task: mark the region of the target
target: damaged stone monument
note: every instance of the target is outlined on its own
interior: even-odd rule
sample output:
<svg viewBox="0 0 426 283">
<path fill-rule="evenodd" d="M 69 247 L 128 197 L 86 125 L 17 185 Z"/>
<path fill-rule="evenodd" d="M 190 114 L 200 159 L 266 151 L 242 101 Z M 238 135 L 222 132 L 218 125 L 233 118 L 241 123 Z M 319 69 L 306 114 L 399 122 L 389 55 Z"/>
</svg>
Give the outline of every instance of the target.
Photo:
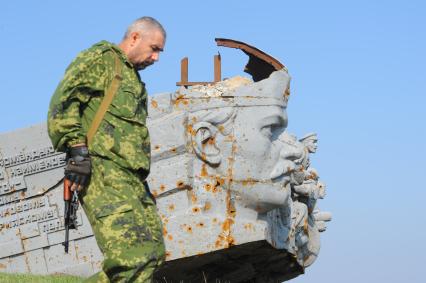
<svg viewBox="0 0 426 283">
<path fill-rule="evenodd" d="M 331 220 L 331 214 L 319 211 L 317 201 L 325 196 L 325 186 L 315 169 L 310 166 L 310 155 L 317 150 L 317 135 L 310 133 L 299 139 L 287 131 L 286 107 L 288 102 L 290 77 L 285 67 L 275 59 L 252 46 L 233 40 L 217 39 L 218 45 L 241 49 L 250 57 L 245 70 L 253 78 L 235 77 L 221 81 L 215 70 L 215 83 L 192 83 L 187 81 L 187 61 L 183 64 L 181 86 L 176 92 L 154 95 L 148 100 L 149 126 L 151 136 L 152 168 L 148 180 L 151 192 L 155 196 L 162 221 L 167 254 L 166 262 L 156 275 L 157 282 L 214 282 L 218 279 L 228 282 L 281 282 L 298 276 L 317 259 L 320 247 L 320 233 L 326 229 L 325 222 Z M 82 209 L 78 209 L 78 230 L 70 230 L 70 253 L 65 255 L 62 243 L 64 239 L 62 184 L 65 156 L 53 150 L 47 134 L 46 126 L 42 124 L 0 135 L 0 272 L 45 274 L 62 273 L 88 277 L 100 269 L 102 258 L 88 221 Z"/>
</svg>

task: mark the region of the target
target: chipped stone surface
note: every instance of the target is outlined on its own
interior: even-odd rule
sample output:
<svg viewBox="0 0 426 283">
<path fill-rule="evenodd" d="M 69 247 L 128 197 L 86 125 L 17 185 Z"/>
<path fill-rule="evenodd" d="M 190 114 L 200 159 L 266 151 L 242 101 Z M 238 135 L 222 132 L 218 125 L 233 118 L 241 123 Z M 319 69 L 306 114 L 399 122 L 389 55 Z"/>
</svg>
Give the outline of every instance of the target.
<svg viewBox="0 0 426 283">
<path fill-rule="evenodd" d="M 171 282 L 181 280 L 201 282 L 206 278 L 244 282 L 250 280 L 258 282 L 278 282 L 296 277 L 317 258 L 320 246 L 319 233 L 326 229 L 325 223 L 331 219 L 331 214 L 319 211 L 317 201 L 325 196 L 325 184 L 319 179 L 317 171 L 310 167 L 310 155 L 316 152 L 317 135 L 311 133 L 300 139 L 288 132 L 286 111 L 290 78 L 285 70 L 272 72 L 269 78 L 257 82 L 241 77 L 235 77 L 207 86 L 182 87 L 173 93 L 164 93 L 149 98 L 148 122 L 152 141 L 152 169 L 148 180 L 152 194 L 156 197 L 158 209 L 164 226 L 163 232 L 167 253 L 167 262 L 157 274 L 157 278 L 167 278 Z M 46 128 L 44 124 L 0 135 L 0 272 L 28 272 L 40 274 L 62 273 L 85 276 L 89 276 L 100 269 L 102 257 L 83 209 L 78 210 L 78 230 L 70 230 L 70 253 L 65 255 L 62 244 L 64 237 L 62 187 L 61 180 L 65 163 L 64 155 L 54 152 L 47 136 Z"/>
<path fill-rule="evenodd" d="M 231 94 L 234 90 L 242 86 L 250 84 L 253 82 L 250 78 L 240 76 L 236 76 L 210 85 L 195 85 L 189 88 L 193 94 L 194 93 L 198 92 L 202 93 L 201 97 L 218 97 Z M 194 96 L 194 94 L 191 95 Z"/>
</svg>

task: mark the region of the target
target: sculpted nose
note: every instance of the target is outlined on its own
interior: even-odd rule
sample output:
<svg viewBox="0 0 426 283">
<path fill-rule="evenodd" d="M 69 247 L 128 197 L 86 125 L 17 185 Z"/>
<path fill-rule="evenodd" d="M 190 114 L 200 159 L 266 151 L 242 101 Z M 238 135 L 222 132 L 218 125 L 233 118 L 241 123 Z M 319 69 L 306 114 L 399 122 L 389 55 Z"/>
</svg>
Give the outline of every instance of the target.
<svg viewBox="0 0 426 283">
<path fill-rule="evenodd" d="M 285 144 L 279 139 L 274 142 L 274 147 L 275 145 L 278 149 L 279 155 L 277 161 L 272 170 L 270 176 L 271 179 L 275 179 L 281 176 L 287 171 L 290 169 L 294 169 L 294 165 L 292 163 L 285 159 Z M 292 167 L 290 168 L 287 167 Z"/>
<path fill-rule="evenodd" d="M 292 172 L 296 169 L 296 164 L 297 160 L 300 160 L 303 156 L 304 151 L 302 147 L 295 142 L 297 141 L 292 139 L 294 138 L 285 133 L 283 133 L 276 142 L 276 146 L 279 146 L 280 151 L 279 152 L 279 157 L 270 175 L 270 178 L 273 179 L 277 178 L 283 175 L 287 175 Z"/>
</svg>

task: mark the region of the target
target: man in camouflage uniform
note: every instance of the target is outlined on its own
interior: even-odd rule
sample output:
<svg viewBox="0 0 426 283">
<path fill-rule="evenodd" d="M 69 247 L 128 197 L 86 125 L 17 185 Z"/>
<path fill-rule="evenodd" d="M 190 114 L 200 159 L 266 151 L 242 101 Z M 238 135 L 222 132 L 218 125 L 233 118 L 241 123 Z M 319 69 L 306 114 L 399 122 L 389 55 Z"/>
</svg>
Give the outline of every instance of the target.
<svg viewBox="0 0 426 283">
<path fill-rule="evenodd" d="M 161 24 L 151 17 L 144 17 L 135 21 L 128 29 L 122 42 L 118 45 L 103 41 L 80 53 L 67 69 L 51 100 L 48 116 L 48 133 L 56 150 L 67 152 L 70 160 L 66 168 L 66 175 L 71 182 L 71 189 L 80 191 L 80 200 L 90 222 L 99 247 L 104 255 L 102 271 L 89 278 L 86 282 L 151 282 L 154 270 L 164 261 L 165 250 L 162 235 L 161 221 L 157 213 L 155 204 L 146 185 L 145 179 L 150 169 L 150 145 L 149 134 L 145 123 L 147 114 L 147 93 L 138 72 L 158 60 L 165 43 L 166 34 Z M 86 135 L 94 117 L 114 77 L 117 63 L 121 64 L 121 81 L 113 100 L 91 142 L 87 144 Z"/>
</svg>

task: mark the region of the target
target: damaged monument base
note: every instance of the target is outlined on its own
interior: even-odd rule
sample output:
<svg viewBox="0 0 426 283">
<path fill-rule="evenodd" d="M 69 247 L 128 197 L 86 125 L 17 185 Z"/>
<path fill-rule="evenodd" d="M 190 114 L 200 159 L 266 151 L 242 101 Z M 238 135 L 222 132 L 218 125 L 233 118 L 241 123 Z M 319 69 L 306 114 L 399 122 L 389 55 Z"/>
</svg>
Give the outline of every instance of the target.
<svg viewBox="0 0 426 283">
<path fill-rule="evenodd" d="M 258 241 L 234 246 L 225 250 L 221 250 L 209 253 L 205 255 L 189 257 L 174 261 L 169 261 L 161 270 L 156 273 L 156 280 L 159 282 L 219 282 L 253 282 L 272 283 L 285 281 L 293 278 L 304 272 L 303 269 L 294 259 L 290 253 L 273 248 L 267 241 Z"/>
<path fill-rule="evenodd" d="M 262 73 L 256 74 L 257 58 L 248 66 L 253 79 L 237 77 L 205 85 L 183 86 L 174 93 L 165 93 L 148 98 L 148 122 L 151 138 L 152 167 L 148 180 L 151 192 L 155 196 L 159 213 L 163 223 L 163 234 L 166 247 L 166 262 L 155 275 L 158 282 L 214 282 L 218 279 L 229 282 L 281 282 L 298 276 L 317 258 L 320 246 L 320 232 L 325 231 L 325 222 L 331 219 L 331 214 L 318 211 L 317 201 L 325 196 L 325 185 L 321 182 L 315 169 L 310 167 L 310 154 L 316 152 L 317 135 L 309 134 L 300 139 L 287 132 L 287 108 L 290 78 L 285 68 L 277 63 L 275 69 L 262 68 Z M 69 254 L 65 253 L 62 244 L 64 238 L 62 180 L 65 155 L 54 151 L 48 138 L 45 124 L 0 135 L 0 272 L 46 274 L 62 273 L 87 277 L 101 269 L 102 257 L 83 209 L 78 210 L 78 230 L 70 230 Z M 243 46 L 244 51 L 250 53 L 252 49 Z"/>
<path fill-rule="evenodd" d="M 198 279 L 228 279 L 232 282 L 243 282 L 251 280 L 258 282 L 282 282 L 303 273 L 305 268 L 314 262 L 319 252 L 320 244 L 319 233 L 325 230 L 325 221 L 331 220 L 331 214 L 318 211 L 317 200 L 325 197 L 325 185 L 320 181 L 316 170 L 310 167 L 310 154 L 316 152 L 316 134 L 309 134 L 300 140 L 286 131 L 287 123 L 286 110 L 290 77 L 284 69 L 273 73 L 267 78 L 255 83 L 248 78 L 236 77 L 210 85 L 182 88 L 172 94 L 161 94 L 150 99 L 150 129 L 152 141 L 152 172 L 148 178 L 151 191 L 156 198 L 164 228 L 163 232 L 167 250 L 167 262 L 157 274 L 158 279 L 165 278 L 174 282 L 199 282 Z"/>
</svg>

